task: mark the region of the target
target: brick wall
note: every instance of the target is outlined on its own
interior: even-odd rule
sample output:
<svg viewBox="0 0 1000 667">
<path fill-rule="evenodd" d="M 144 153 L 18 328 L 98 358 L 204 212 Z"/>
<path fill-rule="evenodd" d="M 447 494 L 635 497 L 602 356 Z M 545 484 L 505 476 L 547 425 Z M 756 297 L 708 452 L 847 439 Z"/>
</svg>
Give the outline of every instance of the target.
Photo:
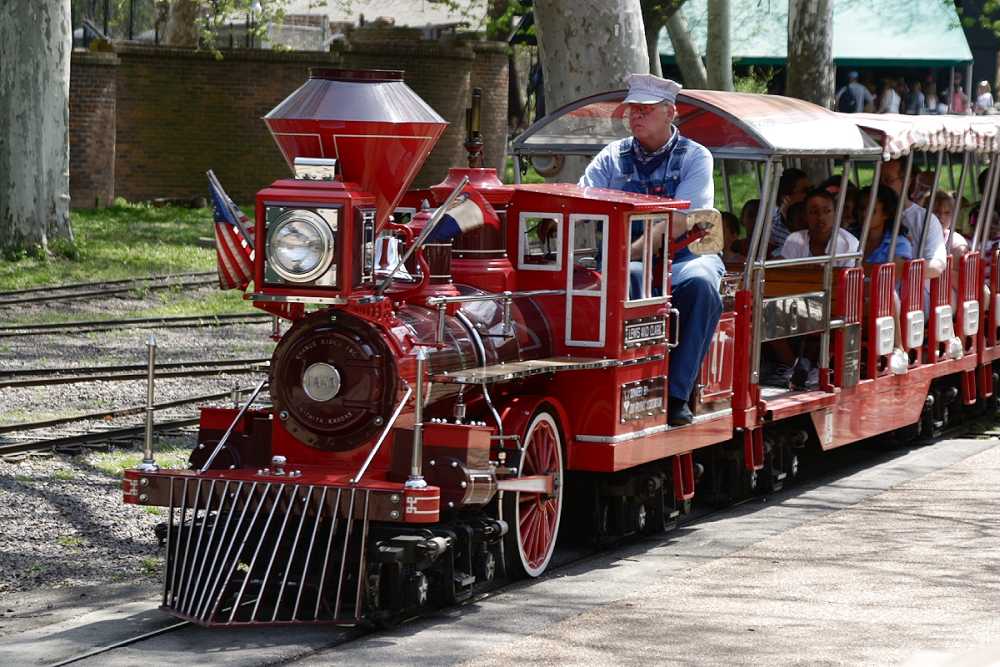
<svg viewBox="0 0 1000 667">
<path fill-rule="evenodd" d="M 249 201 L 262 185 L 289 172 L 260 118 L 303 82 L 310 66 L 330 65 L 329 54 L 275 54 L 269 51 L 236 51 L 219 60 L 194 50 L 130 47 L 119 49 L 117 152 L 116 156 L 117 194 L 131 200 L 145 200 L 157 197 L 185 197 L 206 193 L 205 171 L 213 169 L 232 196 L 240 201 Z"/>
<path fill-rule="evenodd" d="M 483 92 L 483 98 L 481 114 L 481 130 L 484 140 L 484 153 L 483 166 L 497 168 L 502 179 L 503 173 L 508 127 L 507 113 L 508 109 L 509 74 L 507 48 L 505 44 L 481 42 L 473 45 L 476 56 L 470 75 L 471 79 L 471 86 L 481 88 Z"/>
<path fill-rule="evenodd" d="M 160 197 L 185 197 L 206 193 L 204 172 L 212 168 L 237 201 L 251 201 L 257 189 L 289 173 L 261 118 L 306 80 L 310 66 L 404 69 L 407 84 L 451 124 L 414 183 L 425 186 L 442 180 L 449 166 L 464 166 L 464 116 L 472 85 L 484 88 L 483 128 L 488 166 L 500 163 L 506 145 L 507 58 L 502 45 L 416 42 L 394 38 L 390 31 L 359 40 L 339 52 L 330 53 L 241 50 L 226 52 L 221 60 L 189 50 L 124 45 L 117 51 L 117 124 L 114 169 L 116 194 L 133 201 Z"/>
<path fill-rule="evenodd" d="M 116 72 L 119 59 L 112 53 L 73 52 L 71 60 L 71 72 L 69 106 L 70 140 L 70 185 L 71 207 L 82 208 L 107 205 L 115 196 Z"/>
</svg>

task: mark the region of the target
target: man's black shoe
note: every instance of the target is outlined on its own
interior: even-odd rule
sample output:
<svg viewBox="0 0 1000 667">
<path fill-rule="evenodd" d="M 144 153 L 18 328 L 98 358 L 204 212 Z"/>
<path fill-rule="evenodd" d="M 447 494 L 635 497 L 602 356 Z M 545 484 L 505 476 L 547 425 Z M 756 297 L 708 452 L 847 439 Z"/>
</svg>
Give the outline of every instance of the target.
<svg viewBox="0 0 1000 667">
<path fill-rule="evenodd" d="M 688 406 L 686 401 L 670 397 L 668 403 L 668 424 L 672 426 L 682 426 L 691 424 L 694 420 L 693 415 Z"/>
</svg>

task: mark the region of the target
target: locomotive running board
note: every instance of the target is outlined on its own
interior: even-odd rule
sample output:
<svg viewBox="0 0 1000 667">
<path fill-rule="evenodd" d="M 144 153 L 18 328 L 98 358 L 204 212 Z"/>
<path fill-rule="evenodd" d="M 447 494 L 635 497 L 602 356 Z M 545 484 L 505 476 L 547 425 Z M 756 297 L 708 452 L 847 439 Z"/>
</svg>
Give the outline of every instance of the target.
<svg viewBox="0 0 1000 667">
<path fill-rule="evenodd" d="M 570 371 L 608 368 L 622 365 L 622 361 L 615 359 L 601 359 L 564 356 L 491 365 L 458 371 L 438 373 L 433 376 L 432 381 L 436 383 L 451 383 L 477 385 L 504 382 L 540 374 Z"/>
<path fill-rule="evenodd" d="M 175 495 L 172 483 L 167 518 L 164 584 L 161 609 L 203 626 L 226 626 L 304 624 L 356 625 L 362 619 L 365 601 L 365 557 L 369 525 L 370 490 L 304 484 L 198 479 L 185 480 Z"/>
</svg>

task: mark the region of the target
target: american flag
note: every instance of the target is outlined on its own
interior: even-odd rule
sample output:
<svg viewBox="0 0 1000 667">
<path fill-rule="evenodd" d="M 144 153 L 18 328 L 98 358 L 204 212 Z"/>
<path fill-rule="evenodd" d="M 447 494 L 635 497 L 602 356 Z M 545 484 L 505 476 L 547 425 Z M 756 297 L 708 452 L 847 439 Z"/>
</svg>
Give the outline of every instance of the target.
<svg viewBox="0 0 1000 667">
<path fill-rule="evenodd" d="M 462 234 L 472 232 L 484 227 L 491 227 L 499 231 L 500 222 L 493 208 L 479 192 L 468 185 L 440 220 L 435 228 L 430 234 L 427 240 L 431 242 L 438 242 L 451 240 Z"/>
<path fill-rule="evenodd" d="M 249 220 L 240 210 L 225 192 L 214 173 L 210 169 L 207 173 L 214 212 L 217 265 L 220 288 L 245 290 L 253 278 L 254 244 L 253 230 Z"/>
</svg>

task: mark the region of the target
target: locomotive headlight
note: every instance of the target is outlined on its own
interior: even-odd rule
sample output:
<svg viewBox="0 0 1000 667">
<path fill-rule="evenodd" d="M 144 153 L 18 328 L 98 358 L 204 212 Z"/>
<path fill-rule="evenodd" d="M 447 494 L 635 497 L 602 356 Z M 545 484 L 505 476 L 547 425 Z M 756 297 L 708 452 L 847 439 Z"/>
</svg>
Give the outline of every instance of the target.
<svg viewBox="0 0 1000 667">
<path fill-rule="evenodd" d="M 272 269 L 285 280 L 292 282 L 308 282 L 323 274 L 329 267 L 333 259 L 334 236 L 331 228 L 323 218 L 314 212 L 306 210 L 292 210 L 284 213 L 277 219 L 269 231 L 267 245 L 267 258 Z"/>
</svg>

